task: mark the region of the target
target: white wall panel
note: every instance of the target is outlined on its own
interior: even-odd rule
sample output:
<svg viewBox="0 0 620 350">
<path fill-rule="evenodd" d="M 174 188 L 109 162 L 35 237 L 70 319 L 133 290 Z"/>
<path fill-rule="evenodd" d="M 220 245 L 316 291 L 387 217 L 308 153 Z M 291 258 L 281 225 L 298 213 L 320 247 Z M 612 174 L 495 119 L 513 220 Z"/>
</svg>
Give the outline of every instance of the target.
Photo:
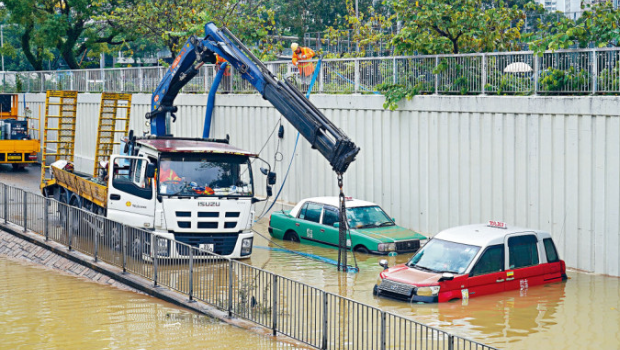
<svg viewBox="0 0 620 350">
<path fill-rule="evenodd" d="M 562 256 L 570 267 L 616 276 L 620 274 L 620 126 L 617 97 L 493 97 L 419 96 L 403 103 L 396 112 L 382 109 L 383 98 L 379 96 L 314 95 L 311 100 L 361 148 L 361 153 L 345 175 L 345 195 L 377 202 L 403 225 L 431 235 L 450 226 L 495 220 L 505 221 L 510 225 L 540 228 L 552 232 Z M 283 117 L 285 137 L 279 141 L 276 129 L 281 115 L 258 95 L 218 95 L 211 130 L 211 137 L 231 136 L 231 144 L 257 152 L 264 146 L 260 156 L 271 163 L 278 176 L 277 193 L 290 162 L 297 132 Z M 337 180 L 328 162 L 301 136 L 290 172 L 280 199 L 290 204 L 306 197 L 338 194 Z M 76 167 L 91 172 L 100 94 L 80 94 L 79 101 L 76 146 Z M 201 137 L 207 95 L 181 95 L 176 99 L 179 106 L 178 119 L 171 129 L 176 136 Z M 139 135 L 146 130 L 144 114 L 149 110 L 150 94 L 136 94 L 133 98 L 131 127 Z M 27 94 L 27 102 L 35 113 L 44 108 L 45 94 Z M 258 193 L 264 194 L 264 176 L 258 172 L 259 162 L 255 163 L 255 175 Z M 278 151 L 278 161 L 273 160 Z"/>
</svg>

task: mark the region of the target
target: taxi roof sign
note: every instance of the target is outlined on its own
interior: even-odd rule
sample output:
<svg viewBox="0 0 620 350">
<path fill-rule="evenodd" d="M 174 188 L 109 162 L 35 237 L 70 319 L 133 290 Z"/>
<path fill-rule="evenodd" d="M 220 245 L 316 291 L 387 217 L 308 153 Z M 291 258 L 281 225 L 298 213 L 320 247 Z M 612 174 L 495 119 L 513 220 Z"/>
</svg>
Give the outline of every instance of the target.
<svg viewBox="0 0 620 350">
<path fill-rule="evenodd" d="M 498 228 L 507 229 L 507 227 L 506 223 L 497 221 L 494 221 L 490 220 L 487 226 L 490 227 Z"/>
</svg>

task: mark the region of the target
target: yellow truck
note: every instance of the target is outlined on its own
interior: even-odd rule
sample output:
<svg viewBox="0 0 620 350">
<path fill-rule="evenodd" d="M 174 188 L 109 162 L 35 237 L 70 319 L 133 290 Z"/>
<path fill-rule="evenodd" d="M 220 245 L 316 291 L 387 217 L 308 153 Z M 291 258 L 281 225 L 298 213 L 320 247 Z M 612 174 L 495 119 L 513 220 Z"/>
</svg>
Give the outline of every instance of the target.
<svg viewBox="0 0 620 350">
<path fill-rule="evenodd" d="M 37 162 L 37 154 L 40 150 L 40 143 L 35 134 L 38 130 L 34 129 L 30 122 L 34 120 L 28 116 L 18 117 L 18 111 L 19 101 L 18 94 L 0 94 L 0 164 L 11 164 L 14 169 L 24 168 L 27 164 Z"/>
</svg>

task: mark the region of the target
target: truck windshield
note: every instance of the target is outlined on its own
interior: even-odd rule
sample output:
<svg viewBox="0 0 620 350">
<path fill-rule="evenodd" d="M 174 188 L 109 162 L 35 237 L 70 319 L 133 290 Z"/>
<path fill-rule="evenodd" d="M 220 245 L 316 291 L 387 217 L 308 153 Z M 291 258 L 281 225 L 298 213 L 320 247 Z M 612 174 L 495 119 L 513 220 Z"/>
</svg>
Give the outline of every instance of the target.
<svg viewBox="0 0 620 350">
<path fill-rule="evenodd" d="M 366 228 L 386 226 L 391 226 L 396 225 L 379 206 L 368 206 L 366 207 L 361 207 L 347 208 L 346 210 L 349 227 L 354 228 Z"/>
<path fill-rule="evenodd" d="M 249 197 L 253 195 L 253 188 L 252 175 L 249 157 L 237 155 L 217 154 L 166 154 L 161 157 L 157 176 L 159 194 L 173 196 L 212 196 L 219 197 L 224 196 Z"/>
<path fill-rule="evenodd" d="M 480 249 L 480 247 L 436 239 L 431 239 L 410 261 L 407 265 L 410 267 L 433 272 L 451 272 L 457 274 L 463 274 L 467 269 L 473 259 Z"/>
</svg>

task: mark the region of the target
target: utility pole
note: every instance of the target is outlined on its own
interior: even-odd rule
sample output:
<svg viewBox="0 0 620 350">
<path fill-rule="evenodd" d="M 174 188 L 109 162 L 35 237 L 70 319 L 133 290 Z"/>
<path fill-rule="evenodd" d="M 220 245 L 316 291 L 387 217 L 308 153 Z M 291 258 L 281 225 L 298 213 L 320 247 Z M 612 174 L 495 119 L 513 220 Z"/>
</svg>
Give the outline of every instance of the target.
<svg viewBox="0 0 620 350">
<path fill-rule="evenodd" d="M 2 48 L 3 50 L 3 30 L 4 24 L 2 25 L 0 25 L 0 45 Z M 3 73 L 5 71 L 4 60 L 4 55 L 2 52 L 2 69 Z"/>
</svg>

